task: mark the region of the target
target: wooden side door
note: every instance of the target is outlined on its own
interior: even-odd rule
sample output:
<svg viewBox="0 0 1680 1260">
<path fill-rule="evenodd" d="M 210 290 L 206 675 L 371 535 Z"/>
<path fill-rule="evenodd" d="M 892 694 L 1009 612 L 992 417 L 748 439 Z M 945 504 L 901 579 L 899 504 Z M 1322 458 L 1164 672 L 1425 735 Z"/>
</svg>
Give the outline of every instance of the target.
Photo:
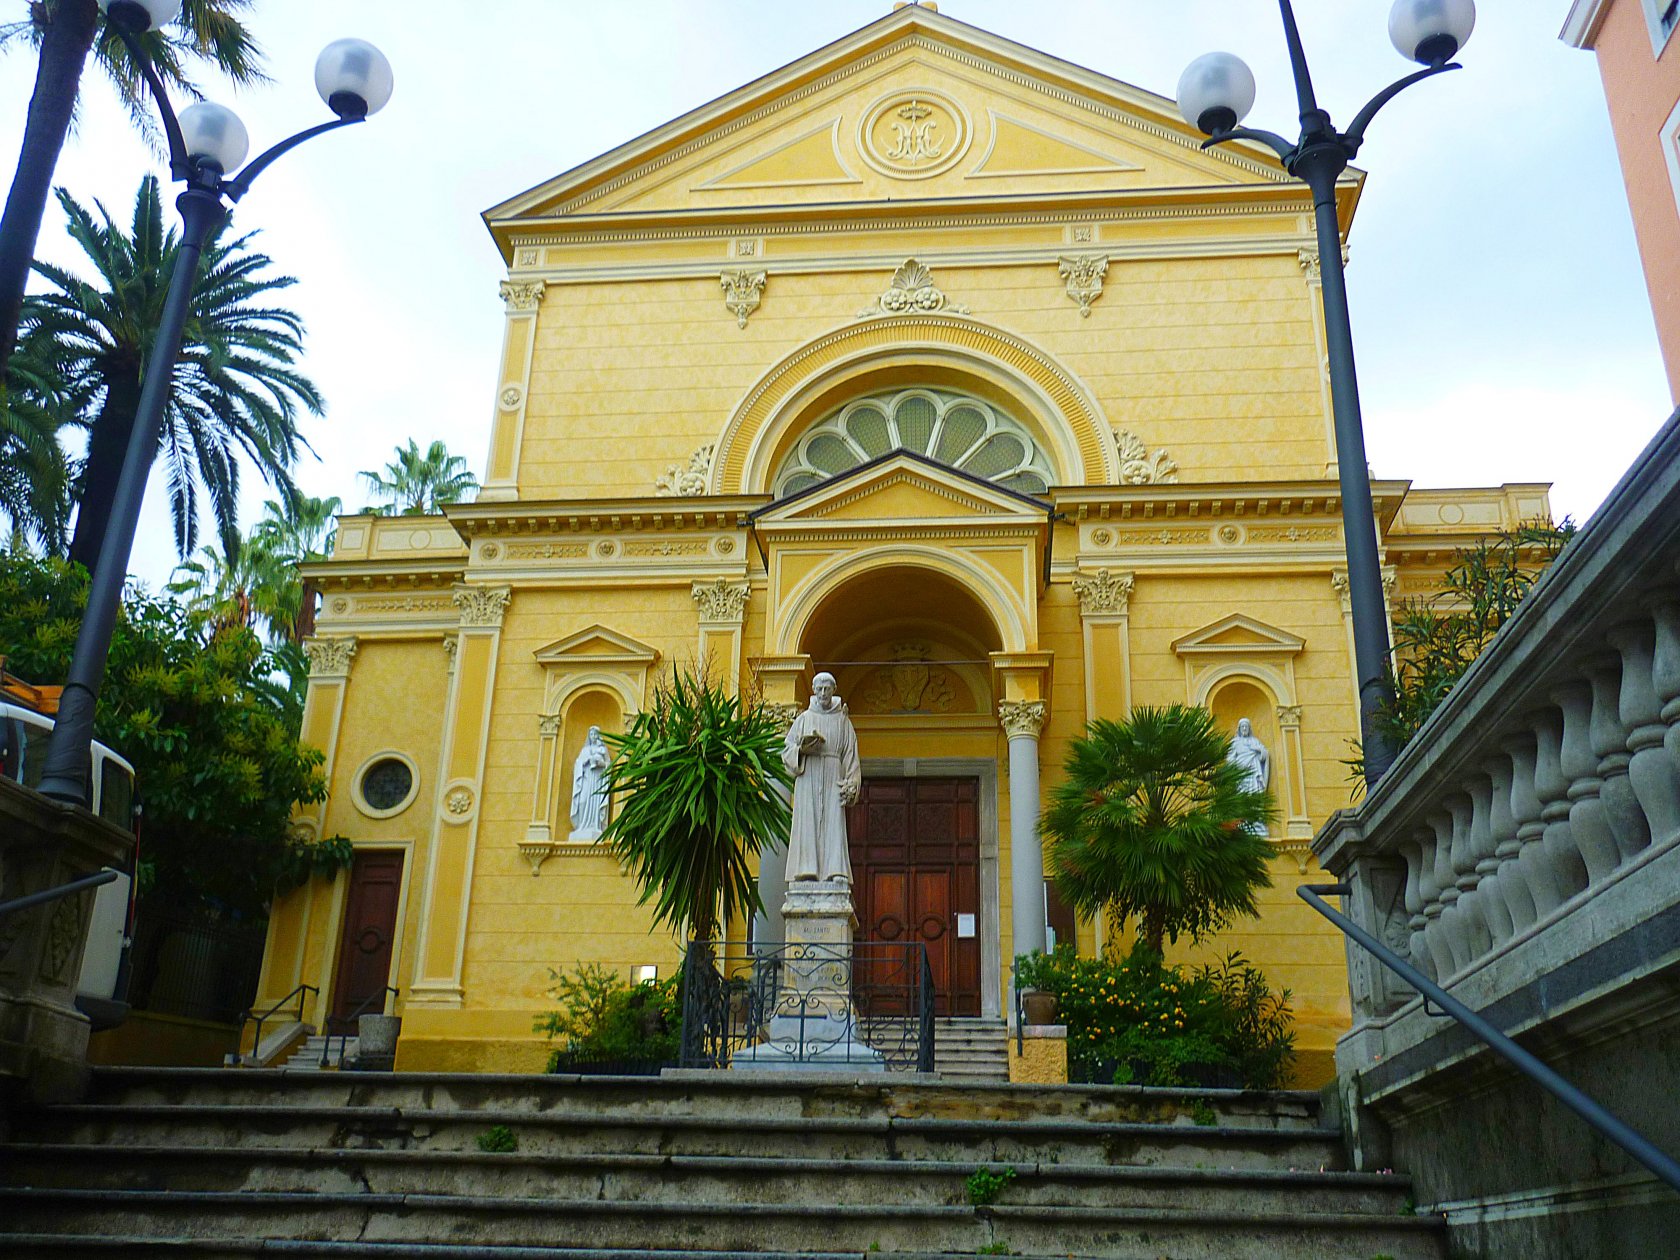
<svg viewBox="0 0 1680 1260">
<path fill-rule="evenodd" d="M 348 1016 L 367 999 L 383 992 L 389 981 L 403 866 L 403 852 L 387 850 L 358 850 L 350 871 L 350 883 L 340 940 L 333 994 L 332 1015 L 340 1018 Z M 376 1013 L 382 1006 L 371 1005 L 362 1013 Z"/>
</svg>

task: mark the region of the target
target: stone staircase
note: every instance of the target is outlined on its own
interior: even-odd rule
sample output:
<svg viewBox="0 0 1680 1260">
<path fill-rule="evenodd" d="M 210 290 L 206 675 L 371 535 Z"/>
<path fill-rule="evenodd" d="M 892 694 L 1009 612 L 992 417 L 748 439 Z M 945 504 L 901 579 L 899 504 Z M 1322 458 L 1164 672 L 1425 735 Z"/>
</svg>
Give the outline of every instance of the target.
<svg viewBox="0 0 1680 1260">
<path fill-rule="evenodd" d="M 1442 1223 L 1409 1214 L 1406 1178 L 1332 1171 L 1340 1142 L 1318 1123 L 1316 1096 L 1102 1087 L 1019 1087 L 807 1075 L 677 1074 L 655 1079 L 144 1069 L 99 1070 L 89 1102 L 13 1115 L 9 1145 L 0 1146 L 0 1252 L 8 1255 L 379 1256 L 578 1260 L 729 1260 L 733 1257 L 918 1257 L 989 1254 L 1142 1260 L 1444 1260 Z M 991 1204 L 970 1201 L 974 1173 L 1014 1171 Z"/>
<path fill-rule="evenodd" d="M 311 1034 L 277 1067 L 288 1071 L 321 1070 L 324 1064 L 327 1069 L 335 1069 L 340 1067 L 344 1059 L 354 1059 L 358 1048 L 358 1038 L 351 1036 L 342 1038 L 336 1035 L 330 1038 L 321 1034 Z"/>
<path fill-rule="evenodd" d="M 935 1067 L 939 1075 L 952 1081 L 1005 1082 L 1009 1079 L 1008 1030 L 1004 1020 L 983 1018 L 940 1018 L 935 1020 Z"/>
</svg>

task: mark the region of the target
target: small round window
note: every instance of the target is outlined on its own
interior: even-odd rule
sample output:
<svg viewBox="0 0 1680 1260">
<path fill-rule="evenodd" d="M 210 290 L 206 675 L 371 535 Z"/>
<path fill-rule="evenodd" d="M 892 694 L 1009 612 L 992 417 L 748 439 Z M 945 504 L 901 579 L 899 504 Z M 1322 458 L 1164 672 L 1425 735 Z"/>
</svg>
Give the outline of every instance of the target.
<svg viewBox="0 0 1680 1260">
<path fill-rule="evenodd" d="M 386 754 L 374 758 L 363 767 L 356 786 L 357 804 L 364 812 L 377 817 L 389 816 L 401 811 L 411 803 L 416 793 L 416 775 L 413 765 L 404 757 Z"/>
</svg>

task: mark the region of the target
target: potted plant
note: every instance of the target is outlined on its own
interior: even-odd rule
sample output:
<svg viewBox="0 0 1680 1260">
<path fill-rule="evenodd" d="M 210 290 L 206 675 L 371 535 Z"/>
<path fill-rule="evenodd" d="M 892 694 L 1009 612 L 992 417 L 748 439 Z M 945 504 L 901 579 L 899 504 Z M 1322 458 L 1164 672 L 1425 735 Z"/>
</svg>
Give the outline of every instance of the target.
<svg viewBox="0 0 1680 1260">
<path fill-rule="evenodd" d="M 1015 980 L 1021 999 L 1024 1023 L 1029 1026 L 1049 1025 L 1055 1023 L 1057 1011 L 1057 996 L 1045 983 L 1044 969 L 1049 963 L 1042 951 L 1035 950 L 1028 954 L 1017 956 L 1015 963 Z"/>
</svg>

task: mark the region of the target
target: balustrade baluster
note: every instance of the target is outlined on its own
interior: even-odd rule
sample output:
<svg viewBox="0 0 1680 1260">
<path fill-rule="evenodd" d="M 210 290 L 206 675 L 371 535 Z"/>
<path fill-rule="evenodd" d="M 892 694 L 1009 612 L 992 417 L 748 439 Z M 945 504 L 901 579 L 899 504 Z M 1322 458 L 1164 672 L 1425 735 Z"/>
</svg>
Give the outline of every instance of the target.
<svg viewBox="0 0 1680 1260">
<path fill-rule="evenodd" d="M 1491 948 L 1492 937 L 1477 888 L 1478 854 L 1475 849 L 1472 823 L 1474 807 L 1472 796 L 1461 791 L 1448 797 L 1447 805 L 1453 819 L 1452 861 L 1459 896 L 1456 910 L 1466 954 L 1465 963 L 1480 957 Z"/>
<path fill-rule="evenodd" d="M 1488 931 L 1491 947 L 1498 947 L 1513 936 L 1513 925 L 1509 910 L 1500 893 L 1498 874 L 1499 861 L 1496 855 L 1491 820 L 1494 786 L 1490 777 L 1477 777 L 1466 785 L 1473 804 L 1470 826 L 1470 849 L 1476 860 L 1474 893 L 1480 919 Z"/>
<path fill-rule="evenodd" d="M 1508 738 L 1503 745 L 1512 758 L 1513 770 L 1511 809 L 1517 824 L 1519 846 L 1518 869 L 1535 909 L 1536 917 L 1543 917 L 1562 903 L 1563 893 L 1544 851 L 1543 807 L 1537 789 L 1537 744 L 1534 736 L 1518 734 Z"/>
<path fill-rule="evenodd" d="M 1593 689 L 1587 681 L 1573 681 L 1551 692 L 1563 711 L 1564 721 L 1560 763 L 1564 776 L 1570 781 L 1568 791 L 1570 836 L 1584 864 L 1590 883 L 1597 883 L 1615 869 L 1621 859 L 1601 800 L 1602 780 L 1597 776 L 1601 758 L 1593 751 L 1591 732 Z"/>
<path fill-rule="evenodd" d="M 1428 949 L 1425 932 L 1427 920 L 1424 914 L 1426 877 L 1433 860 L 1433 835 L 1425 829 L 1420 829 L 1398 847 L 1407 865 L 1407 876 L 1404 896 L 1408 919 L 1409 943 L 1407 952 L 1411 963 L 1431 979 L 1436 979 L 1436 970 L 1433 957 Z"/>
<path fill-rule="evenodd" d="M 1472 956 L 1469 937 L 1458 904 L 1462 894 L 1458 886 L 1458 863 L 1455 859 L 1457 829 L 1453 815 L 1447 812 L 1430 814 L 1427 821 L 1437 834 L 1436 874 L 1440 881 L 1438 936 L 1450 962 L 1447 974 L 1455 974 L 1467 966 Z"/>
<path fill-rule="evenodd" d="M 1663 745 L 1669 727 L 1662 717 L 1663 706 L 1655 685 L 1655 624 L 1649 619 L 1617 627 L 1607 636 L 1622 656 L 1622 681 L 1618 704 L 1619 721 L 1628 732 L 1626 746 L 1630 756 L 1628 776 L 1636 798 L 1643 811 L 1653 844 L 1667 844 L 1680 834 L 1680 784 Z"/>
<path fill-rule="evenodd" d="M 1423 885 L 1426 945 L 1433 960 L 1438 979 L 1444 980 L 1456 972 L 1457 964 L 1443 921 L 1443 915 L 1448 905 L 1447 894 L 1450 889 L 1453 902 L 1458 897 L 1450 859 L 1451 817 L 1443 813 L 1431 813 L 1426 820 L 1431 838 L 1424 848 L 1430 859 L 1424 869 L 1425 881 Z"/>
<path fill-rule="evenodd" d="M 1490 830 L 1494 839 L 1497 889 L 1512 925 L 1513 934 L 1520 933 L 1535 922 L 1536 914 L 1531 894 L 1517 864 L 1521 846 L 1517 822 L 1511 806 L 1514 774 L 1512 760 L 1507 754 L 1491 758 L 1483 764 L 1490 777 L 1493 793 L 1490 809 Z"/>
<path fill-rule="evenodd" d="M 1622 669 L 1619 655 L 1607 655 L 1587 664 L 1587 672 L 1593 691 L 1591 734 L 1594 752 L 1600 757 L 1599 776 L 1604 783 L 1599 792 L 1621 861 L 1630 858 L 1648 846 L 1651 839 L 1650 829 L 1628 774 L 1631 757 L 1628 751 L 1628 732 L 1619 715 Z"/>
<path fill-rule="evenodd" d="M 1540 710 L 1533 721 L 1536 738 L 1536 763 L 1535 786 L 1541 802 L 1544 827 L 1542 847 L 1558 891 L 1566 899 L 1587 886 L 1588 869 L 1574 840 L 1569 825 L 1568 779 L 1561 769 L 1562 717 L 1558 709 Z"/>
<path fill-rule="evenodd" d="M 1653 681 L 1662 705 L 1660 716 L 1668 727 L 1664 742 L 1674 773 L 1680 773 L 1680 599 L 1665 595 L 1654 604 L 1653 613 L 1656 629 L 1656 636 L 1653 660 Z"/>
</svg>

